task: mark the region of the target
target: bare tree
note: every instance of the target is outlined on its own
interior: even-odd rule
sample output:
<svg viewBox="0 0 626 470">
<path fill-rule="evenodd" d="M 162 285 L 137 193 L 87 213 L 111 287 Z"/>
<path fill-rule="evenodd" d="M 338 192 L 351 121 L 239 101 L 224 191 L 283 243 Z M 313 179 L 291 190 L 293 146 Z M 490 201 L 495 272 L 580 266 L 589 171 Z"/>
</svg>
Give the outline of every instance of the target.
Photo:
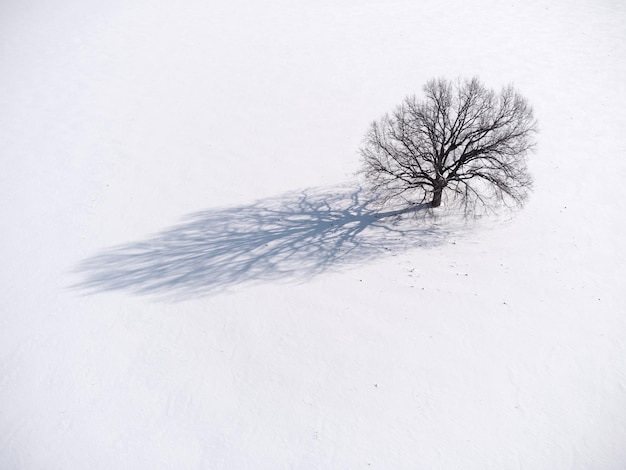
<svg viewBox="0 0 626 470">
<path fill-rule="evenodd" d="M 363 173 L 373 188 L 387 199 L 400 197 L 412 203 L 423 203 L 429 200 L 432 207 L 440 206 L 443 196 L 462 201 L 467 209 L 481 205 L 487 208 L 498 202 L 517 205 L 522 205 L 532 184 L 526 165 L 526 156 L 534 146 L 534 134 L 537 128 L 532 109 L 524 98 L 510 86 L 503 89 L 499 94 L 484 87 L 476 77 L 470 80 L 451 81 L 443 79 L 431 80 L 424 86 L 425 98 L 422 102 L 415 97 L 408 97 L 392 113 L 373 123 L 365 137 L 361 152 L 364 162 Z"/>
</svg>

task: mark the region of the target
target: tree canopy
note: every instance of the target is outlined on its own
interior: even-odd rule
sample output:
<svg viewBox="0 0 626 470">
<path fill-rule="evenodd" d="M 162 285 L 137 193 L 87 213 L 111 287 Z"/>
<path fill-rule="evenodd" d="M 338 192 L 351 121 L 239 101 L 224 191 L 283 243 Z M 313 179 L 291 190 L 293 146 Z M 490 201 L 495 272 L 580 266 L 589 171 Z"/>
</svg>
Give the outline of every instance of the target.
<svg viewBox="0 0 626 470">
<path fill-rule="evenodd" d="M 435 208 L 444 200 L 461 200 L 467 209 L 478 206 L 491 207 L 497 203 L 523 205 L 533 181 L 527 169 L 526 156 L 535 145 L 534 138 L 537 128 L 532 109 L 525 98 L 510 85 L 497 92 L 487 89 L 476 77 L 468 80 L 433 79 L 423 87 L 424 99 L 420 100 L 414 96 L 407 97 L 393 112 L 372 123 L 365 137 L 361 152 L 363 159 L 363 173 L 370 186 L 386 199 L 401 198 L 410 203 L 429 202 Z"/>
</svg>

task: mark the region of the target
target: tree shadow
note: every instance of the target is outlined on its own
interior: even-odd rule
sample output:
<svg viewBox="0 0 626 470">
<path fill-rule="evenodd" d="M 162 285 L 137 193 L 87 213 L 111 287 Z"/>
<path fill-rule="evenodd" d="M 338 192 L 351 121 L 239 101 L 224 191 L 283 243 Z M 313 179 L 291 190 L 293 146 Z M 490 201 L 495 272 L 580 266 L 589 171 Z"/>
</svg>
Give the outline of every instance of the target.
<svg viewBox="0 0 626 470">
<path fill-rule="evenodd" d="M 214 294 L 245 283 L 264 281 L 303 281 L 321 273 L 367 262 L 383 255 L 417 247 L 430 247 L 441 243 L 449 232 L 428 215 L 429 210 L 424 204 L 397 211 L 378 212 L 360 188 L 337 186 L 329 189 L 311 189 L 262 200 L 249 205 L 207 210 L 188 216 L 182 223 L 145 240 L 112 248 L 81 262 L 76 271 L 83 279 L 73 287 L 88 293 L 121 290 L 133 293 L 172 297 L 179 300 Z"/>
</svg>

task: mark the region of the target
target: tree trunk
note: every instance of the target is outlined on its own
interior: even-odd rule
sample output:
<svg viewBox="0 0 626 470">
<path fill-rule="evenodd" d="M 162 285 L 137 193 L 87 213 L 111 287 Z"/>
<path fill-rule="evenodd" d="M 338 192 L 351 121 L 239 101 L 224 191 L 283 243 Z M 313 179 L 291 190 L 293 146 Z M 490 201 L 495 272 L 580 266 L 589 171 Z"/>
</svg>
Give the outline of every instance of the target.
<svg viewBox="0 0 626 470">
<path fill-rule="evenodd" d="M 442 194 L 443 188 L 435 188 L 433 195 L 433 197 L 431 203 L 431 207 L 439 207 L 441 203 Z"/>
<path fill-rule="evenodd" d="M 431 207 L 439 207 L 441 203 L 443 189 L 447 186 L 447 180 L 438 174 L 433 184 L 433 197 L 431 201 Z"/>
</svg>

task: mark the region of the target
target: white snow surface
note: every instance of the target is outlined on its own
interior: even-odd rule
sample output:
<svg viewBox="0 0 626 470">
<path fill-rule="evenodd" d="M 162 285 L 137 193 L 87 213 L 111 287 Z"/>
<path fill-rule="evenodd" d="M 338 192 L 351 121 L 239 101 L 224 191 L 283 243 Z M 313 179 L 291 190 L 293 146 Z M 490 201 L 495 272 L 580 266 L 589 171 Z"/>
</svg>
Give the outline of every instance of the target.
<svg viewBox="0 0 626 470">
<path fill-rule="evenodd" d="M 284 0 L 81 1 L 4 0 L 0 6 L 0 209 L 2 223 L 0 319 L 0 468 L 5 469 L 613 469 L 626 469 L 626 143 L 626 3 L 615 0 L 530 1 Z M 397 217 L 375 218 L 355 175 L 359 167 L 358 147 L 369 123 L 421 88 L 427 79 L 477 76 L 493 89 L 511 83 L 530 100 L 539 121 L 538 149 L 530 161 L 536 188 L 526 208 L 514 214 L 462 221 L 443 208 L 435 218 Z"/>
</svg>

